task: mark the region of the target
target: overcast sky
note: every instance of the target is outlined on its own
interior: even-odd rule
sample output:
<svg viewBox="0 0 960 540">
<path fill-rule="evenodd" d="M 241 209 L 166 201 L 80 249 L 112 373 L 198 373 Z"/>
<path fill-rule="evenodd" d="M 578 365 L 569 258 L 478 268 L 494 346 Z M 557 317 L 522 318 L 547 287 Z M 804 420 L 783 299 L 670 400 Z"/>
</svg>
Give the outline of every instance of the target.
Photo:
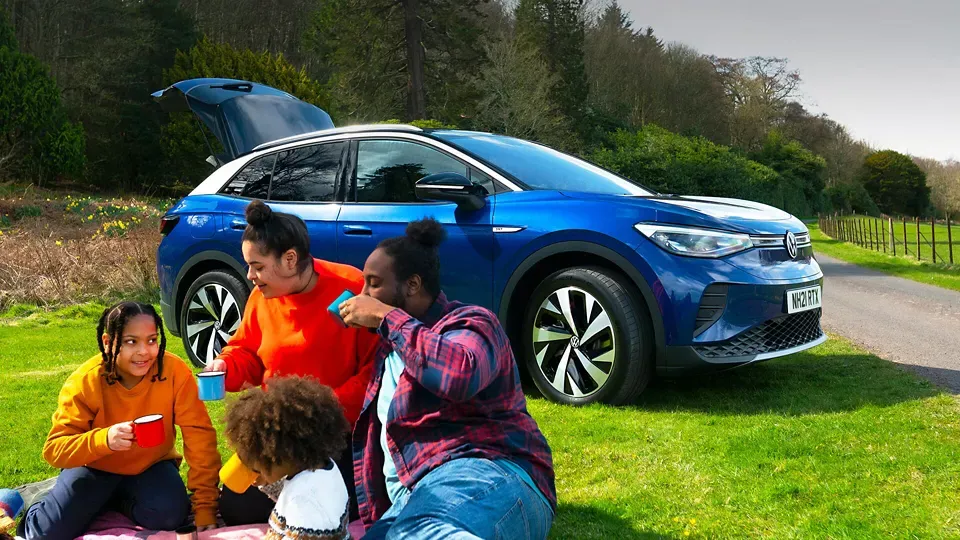
<svg viewBox="0 0 960 540">
<path fill-rule="evenodd" d="M 732 57 L 759 55 L 786 57 L 802 77 L 802 101 L 812 112 L 822 112 L 846 126 L 856 138 L 863 139 L 873 146 L 938 159 L 960 159 L 960 0 L 923 0 L 901 1 L 879 0 L 620 0 L 620 5 L 630 13 L 635 28 L 652 27 L 658 37 L 667 42 L 681 41 L 705 54 Z"/>
</svg>

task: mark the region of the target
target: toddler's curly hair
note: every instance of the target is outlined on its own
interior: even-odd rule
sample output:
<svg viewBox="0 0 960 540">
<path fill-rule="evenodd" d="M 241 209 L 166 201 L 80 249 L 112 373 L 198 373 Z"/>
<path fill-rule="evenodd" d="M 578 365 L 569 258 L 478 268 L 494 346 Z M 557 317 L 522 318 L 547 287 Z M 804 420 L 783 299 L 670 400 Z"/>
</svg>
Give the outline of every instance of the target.
<svg viewBox="0 0 960 540">
<path fill-rule="evenodd" d="M 331 388 L 321 384 L 313 377 L 288 376 L 269 379 L 266 392 L 259 388 L 249 389 L 227 409 L 225 435 L 242 462 L 274 468 L 279 465 L 295 467 L 298 471 L 321 468 L 345 451 L 350 427 L 337 397 Z"/>
</svg>

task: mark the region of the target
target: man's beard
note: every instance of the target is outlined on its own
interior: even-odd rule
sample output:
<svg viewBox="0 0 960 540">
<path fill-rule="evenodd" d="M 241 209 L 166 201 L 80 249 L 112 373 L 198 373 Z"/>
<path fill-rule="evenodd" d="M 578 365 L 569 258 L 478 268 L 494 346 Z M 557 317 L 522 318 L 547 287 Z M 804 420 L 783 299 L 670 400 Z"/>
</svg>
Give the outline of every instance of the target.
<svg viewBox="0 0 960 540">
<path fill-rule="evenodd" d="M 396 289 L 392 298 L 388 304 L 392 307 L 397 308 L 403 311 L 407 311 L 406 306 L 406 295 L 404 294 L 404 290 L 403 285 L 397 285 Z"/>
</svg>

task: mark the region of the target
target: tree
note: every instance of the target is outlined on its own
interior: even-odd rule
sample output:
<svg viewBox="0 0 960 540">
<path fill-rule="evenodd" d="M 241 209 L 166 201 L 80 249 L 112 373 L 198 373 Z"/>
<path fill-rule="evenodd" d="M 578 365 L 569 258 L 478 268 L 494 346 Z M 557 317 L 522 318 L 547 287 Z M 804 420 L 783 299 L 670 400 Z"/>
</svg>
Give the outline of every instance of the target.
<svg viewBox="0 0 960 540">
<path fill-rule="evenodd" d="M 782 119 L 786 105 L 797 93 L 801 80 L 798 71 L 789 69 L 787 59 L 783 58 L 756 56 L 742 59 L 711 57 L 726 93 L 734 107 L 731 128 L 731 141 L 734 145 L 749 151 L 759 147 L 767 133 Z"/>
<path fill-rule="evenodd" d="M 59 89 L 49 75 L 46 66 L 30 55 L 2 46 L 0 50 L 0 116 L 5 120 L 0 123 L 0 176 L 11 176 L 17 179 L 35 179 L 40 183 L 62 174 L 76 176 L 82 173 L 85 161 L 83 127 L 69 122 L 61 100 Z"/>
<path fill-rule="evenodd" d="M 907 156 L 892 150 L 883 150 L 869 155 L 864 161 L 859 180 L 879 208 L 885 213 L 921 216 L 927 212 L 930 202 L 930 191 L 926 183 L 926 174 Z"/>
<path fill-rule="evenodd" d="M 553 98 L 560 111 L 572 120 L 582 134 L 585 130 L 584 119 L 584 105 L 587 101 L 588 91 L 584 62 L 584 45 L 585 23 L 582 16 L 583 0 L 519 0 L 515 11 L 517 36 L 520 46 L 537 51 L 545 60 L 549 70 L 557 76 L 553 92 Z"/>
<path fill-rule="evenodd" d="M 943 162 L 938 160 L 922 158 L 914 158 L 915 163 L 922 169 L 927 176 L 927 183 L 931 191 L 931 201 L 937 211 L 944 214 L 954 215 L 960 212 L 960 162 L 953 160 Z"/>
<path fill-rule="evenodd" d="M 468 115 L 476 96 L 470 85 L 472 74 L 465 66 L 478 69 L 483 58 L 481 48 L 475 45 L 483 41 L 483 16 L 478 6 L 485 0 L 465 0 L 454 2 L 439 0 L 328 0 L 314 14 L 306 39 L 307 44 L 329 67 L 322 79 L 330 88 L 343 116 L 359 120 L 376 120 L 403 116 L 407 121 L 427 117 L 455 122 L 461 115 Z"/>
<path fill-rule="evenodd" d="M 178 51 L 171 68 L 163 73 L 164 85 L 191 78 L 234 78 L 261 83 L 284 91 L 329 112 L 331 101 L 329 95 L 320 83 L 310 78 L 303 68 L 297 68 L 281 56 L 268 53 L 255 53 L 249 50 L 238 50 L 226 44 L 217 44 L 204 37 L 187 52 Z M 171 115 L 171 121 L 162 128 L 162 147 L 166 163 L 167 185 L 188 187 L 193 185 L 205 175 L 202 167 L 197 167 L 209 154 L 203 134 L 191 112 Z M 211 134 L 207 136 L 212 142 L 217 143 Z"/>
<path fill-rule="evenodd" d="M 649 28 L 644 31 L 635 31 L 629 18 L 616 1 L 612 2 L 587 29 L 584 42 L 585 72 L 589 87 L 589 103 L 596 114 L 620 120 L 625 127 L 637 128 L 651 121 L 656 122 L 659 118 L 657 86 L 663 58 L 663 44 Z"/>
<path fill-rule="evenodd" d="M 18 50 L 19 46 L 15 33 L 5 9 L 0 6 L 0 49 L 5 47 L 13 51 Z"/>
<path fill-rule="evenodd" d="M 485 47 L 488 61 L 480 75 L 478 86 L 483 93 L 473 120 L 473 128 L 542 142 L 562 148 L 569 148 L 572 143 L 567 136 L 570 132 L 565 119 L 556 108 L 552 99 L 552 93 L 557 77 L 551 73 L 542 59 L 535 50 L 524 48 L 508 36 L 503 36 Z"/>
<path fill-rule="evenodd" d="M 820 200 L 825 184 L 823 175 L 826 164 L 824 159 L 803 147 L 799 142 L 790 140 L 782 135 L 779 131 L 774 130 L 769 133 L 761 149 L 749 154 L 750 159 L 769 167 L 780 175 L 784 202 L 780 207 L 794 214 L 808 216 L 820 209 Z"/>
</svg>

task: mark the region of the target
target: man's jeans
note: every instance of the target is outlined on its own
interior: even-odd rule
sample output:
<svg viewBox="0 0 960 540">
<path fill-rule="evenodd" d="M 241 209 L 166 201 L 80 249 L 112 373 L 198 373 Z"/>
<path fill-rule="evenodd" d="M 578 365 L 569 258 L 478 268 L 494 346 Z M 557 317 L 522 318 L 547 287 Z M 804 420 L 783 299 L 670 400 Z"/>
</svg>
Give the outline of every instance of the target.
<svg viewBox="0 0 960 540">
<path fill-rule="evenodd" d="M 364 536 L 365 540 L 402 538 L 505 539 L 546 539 L 554 517 L 552 510 L 538 494 L 513 471 L 494 461 L 477 458 L 461 458 L 446 463 L 430 472 L 418 482 L 411 493 L 401 496 L 386 513 Z"/>
</svg>

